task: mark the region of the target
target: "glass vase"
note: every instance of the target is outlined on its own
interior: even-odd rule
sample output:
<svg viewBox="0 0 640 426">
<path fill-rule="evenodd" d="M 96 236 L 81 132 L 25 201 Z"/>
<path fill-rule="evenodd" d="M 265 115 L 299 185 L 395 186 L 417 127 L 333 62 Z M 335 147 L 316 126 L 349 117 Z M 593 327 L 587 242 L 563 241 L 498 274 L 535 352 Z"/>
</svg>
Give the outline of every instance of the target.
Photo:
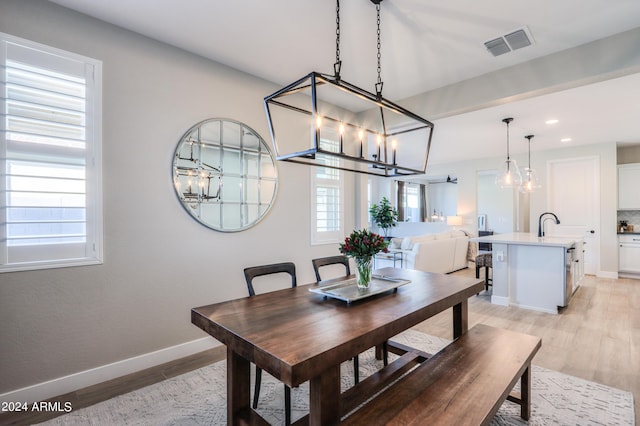
<svg viewBox="0 0 640 426">
<path fill-rule="evenodd" d="M 373 257 L 369 256 L 370 257 L 355 257 L 354 259 L 356 266 L 356 279 L 357 285 L 359 289 L 368 289 L 371 279 L 372 271 Z"/>
</svg>

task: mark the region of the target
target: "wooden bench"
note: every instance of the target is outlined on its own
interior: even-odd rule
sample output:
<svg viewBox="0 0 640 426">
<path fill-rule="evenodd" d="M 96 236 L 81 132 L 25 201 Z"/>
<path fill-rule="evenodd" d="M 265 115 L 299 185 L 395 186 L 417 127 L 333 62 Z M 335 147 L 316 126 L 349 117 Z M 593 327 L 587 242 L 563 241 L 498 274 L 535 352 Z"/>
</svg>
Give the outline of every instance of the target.
<svg viewBox="0 0 640 426">
<path fill-rule="evenodd" d="M 521 418 L 528 421 L 530 414 L 531 361 L 541 345 L 541 338 L 479 324 L 403 377 L 361 408 L 345 419 L 344 425 L 423 425 L 484 425 L 489 424 L 506 398 L 521 405 Z M 511 392 L 518 380 L 521 379 L 521 391 L 519 395 Z"/>
</svg>

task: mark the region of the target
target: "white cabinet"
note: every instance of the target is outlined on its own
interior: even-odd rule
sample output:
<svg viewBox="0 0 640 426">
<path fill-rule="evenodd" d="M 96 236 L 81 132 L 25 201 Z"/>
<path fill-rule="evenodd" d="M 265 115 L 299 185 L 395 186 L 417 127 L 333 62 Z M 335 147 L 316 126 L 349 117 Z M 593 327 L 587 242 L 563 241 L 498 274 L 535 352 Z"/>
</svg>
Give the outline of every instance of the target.
<svg viewBox="0 0 640 426">
<path fill-rule="evenodd" d="M 619 272 L 637 273 L 636 274 L 640 273 L 640 235 L 619 235 Z"/>
<path fill-rule="evenodd" d="M 640 163 L 635 163 L 631 164 L 618 165 L 618 208 L 622 210 L 640 210 Z"/>
</svg>

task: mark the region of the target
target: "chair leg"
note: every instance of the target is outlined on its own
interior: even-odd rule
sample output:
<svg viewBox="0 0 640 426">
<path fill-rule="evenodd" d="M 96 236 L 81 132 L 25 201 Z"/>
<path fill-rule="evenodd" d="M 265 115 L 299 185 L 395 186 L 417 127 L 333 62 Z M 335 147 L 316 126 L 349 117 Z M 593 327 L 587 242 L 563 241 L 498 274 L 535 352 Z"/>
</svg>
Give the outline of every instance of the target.
<svg viewBox="0 0 640 426">
<path fill-rule="evenodd" d="M 262 369 L 258 367 L 256 367 L 255 382 L 254 389 L 253 408 L 256 409 L 258 404 L 260 390 L 262 373 Z"/>
<path fill-rule="evenodd" d="M 476 279 L 478 279 L 480 275 L 479 276 L 480 267 L 476 264 L 475 270 L 476 272 Z"/>
<path fill-rule="evenodd" d="M 353 358 L 354 376 L 354 383 L 357 384 L 359 383 L 359 356 L 357 355 Z"/>
<path fill-rule="evenodd" d="M 388 365 L 388 341 L 386 341 L 382 344 L 383 354 L 383 365 L 386 366 Z"/>
<path fill-rule="evenodd" d="M 489 277 L 489 267 L 487 266 L 484 267 L 485 273 L 485 291 L 488 291 Z"/>
<path fill-rule="evenodd" d="M 291 425 L 291 389 L 289 386 L 285 385 L 284 384 L 285 406 L 285 425 L 287 426 Z"/>
<path fill-rule="evenodd" d="M 291 389 L 286 385 L 284 385 L 285 407 L 285 424 L 288 426 L 291 424 Z M 261 381 L 262 373 L 262 369 L 256 367 L 256 372 L 253 403 L 253 408 L 256 409 L 257 407 L 259 396 Z"/>
</svg>

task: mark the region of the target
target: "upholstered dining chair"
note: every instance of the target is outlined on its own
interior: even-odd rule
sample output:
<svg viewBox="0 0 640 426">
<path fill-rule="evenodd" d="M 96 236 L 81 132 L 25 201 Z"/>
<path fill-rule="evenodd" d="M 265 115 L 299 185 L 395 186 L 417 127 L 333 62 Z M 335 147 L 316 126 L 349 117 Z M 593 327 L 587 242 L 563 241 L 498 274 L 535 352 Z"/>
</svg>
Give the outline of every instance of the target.
<svg viewBox="0 0 640 426">
<path fill-rule="evenodd" d="M 351 275 L 351 271 L 348 257 L 343 255 L 333 256 L 313 259 L 312 262 L 317 281 L 323 281 L 319 270 L 322 267 L 341 264 L 345 266 L 345 276 Z M 354 366 L 354 380 L 355 384 L 359 384 L 359 358 L 357 355 L 353 358 Z M 386 342 L 382 345 L 384 365 L 388 365 L 388 353 Z"/>
<path fill-rule="evenodd" d="M 291 262 L 279 263 L 245 268 L 244 273 L 250 298 L 256 295 L 253 284 L 253 279 L 260 276 L 284 273 L 290 275 L 291 281 L 291 287 L 297 287 L 297 282 L 296 275 L 295 264 Z M 285 425 L 291 425 L 291 390 L 288 385 L 284 385 L 285 405 Z M 256 366 L 255 383 L 254 389 L 253 408 L 257 408 L 260 390 L 262 373 L 262 369 Z"/>
</svg>

